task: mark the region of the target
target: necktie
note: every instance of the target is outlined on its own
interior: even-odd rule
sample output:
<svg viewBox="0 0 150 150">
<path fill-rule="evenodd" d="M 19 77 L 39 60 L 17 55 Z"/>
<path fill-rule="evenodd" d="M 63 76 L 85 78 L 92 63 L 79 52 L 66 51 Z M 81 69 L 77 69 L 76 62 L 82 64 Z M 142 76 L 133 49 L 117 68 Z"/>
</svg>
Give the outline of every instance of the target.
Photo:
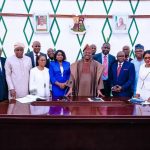
<svg viewBox="0 0 150 150">
<path fill-rule="evenodd" d="M 120 63 L 117 69 L 117 78 L 119 75 L 122 67 Z"/>
<path fill-rule="evenodd" d="M 37 62 L 38 56 L 37 54 L 35 55 L 36 57 L 35 65 L 38 66 L 38 60 Z"/>
<path fill-rule="evenodd" d="M 103 76 L 106 77 L 108 76 L 108 67 L 107 56 L 105 54 L 103 64 L 104 65 L 104 69 Z"/>
</svg>

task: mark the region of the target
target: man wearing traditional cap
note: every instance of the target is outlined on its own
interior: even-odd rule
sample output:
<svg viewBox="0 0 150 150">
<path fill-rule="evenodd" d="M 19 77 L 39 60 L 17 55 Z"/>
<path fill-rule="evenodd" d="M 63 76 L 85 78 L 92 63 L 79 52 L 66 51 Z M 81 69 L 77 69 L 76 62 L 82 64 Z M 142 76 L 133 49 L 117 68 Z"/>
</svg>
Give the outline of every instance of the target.
<svg viewBox="0 0 150 150">
<path fill-rule="evenodd" d="M 135 45 L 135 59 L 130 62 L 133 63 L 135 67 L 135 75 L 134 90 L 134 96 L 136 93 L 137 84 L 138 80 L 140 67 L 144 62 L 143 57 L 144 50 L 144 46 L 140 44 L 136 44 L 138 45 Z"/>
<path fill-rule="evenodd" d="M 69 92 L 67 93 L 67 97 L 70 93 L 74 93 L 74 95 L 79 96 L 105 96 L 101 93 L 101 89 L 103 88 L 102 76 L 103 70 L 103 66 L 96 61 L 92 59 L 92 50 L 89 45 L 86 45 L 83 51 L 83 58 L 80 60 L 76 62 L 71 65 L 71 80 L 70 82 L 71 84 Z"/>
<path fill-rule="evenodd" d="M 31 60 L 30 58 L 24 55 L 23 56 L 25 45 L 21 43 L 16 43 L 14 46 L 14 51 L 15 55 L 12 56 L 6 60 L 5 66 L 6 74 L 6 78 L 8 86 L 9 92 L 9 98 L 12 99 L 23 97 L 27 95 L 28 95 L 28 90 L 29 76 L 29 72 L 32 67 Z"/>
<path fill-rule="evenodd" d="M 111 88 L 110 73 L 110 69 L 112 65 L 116 60 L 114 56 L 110 54 L 109 55 L 110 49 L 111 47 L 109 43 L 103 43 L 102 48 L 101 46 L 102 52 L 97 54 L 93 56 L 93 59 L 97 61 L 104 66 L 103 76 L 102 77 L 104 85 L 104 90 L 103 88 L 102 92 L 104 95 L 109 97 L 111 92 Z"/>
<path fill-rule="evenodd" d="M 0 101 L 7 100 L 8 98 L 8 91 L 5 75 L 5 71 L 4 66 L 6 59 L 7 58 L 1 57 L 2 51 L 0 48 Z"/>
<path fill-rule="evenodd" d="M 29 56 L 31 59 L 32 63 L 32 67 L 38 66 L 37 59 L 39 55 L 41 55 L 45 56 L 46 60 L 47 58 L 46 54 L 40 52 L 41 48 L 41 43 L 38 41 L 34 41 L 32 45 L 33 51 L 26 53 L 26 56 Z"/>
</svg>

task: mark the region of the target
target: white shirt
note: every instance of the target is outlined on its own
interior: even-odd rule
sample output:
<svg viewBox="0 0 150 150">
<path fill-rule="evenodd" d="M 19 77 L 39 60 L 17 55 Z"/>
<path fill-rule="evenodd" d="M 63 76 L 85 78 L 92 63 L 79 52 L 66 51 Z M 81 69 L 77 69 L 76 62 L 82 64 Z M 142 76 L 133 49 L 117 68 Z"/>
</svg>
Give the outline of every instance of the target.
<svg viewBox="0 0 150 150">
<path fill-rule="evenodd" d="M 63 76 L 64 69 L 63 66 L 60 66 L 61 76 Z"/>
<path fill-rule="evenodd" d="M 140 94 L 140 97 L 145 100 L 147 100 L 150 96 L 150 69 L 149 67 L 145 67 L 145 63 L 141 65 L 139 72 L 139 76 L 137 85 L 137 89 L 136 94 Z"/>
<path fill-rule="evenodd" d="M 121 65 L 122 68 L 124 62 L 120 63 L 121 62 L 118 62 L 118 67 L 117 68 Z"/>
<path fill-rule="evenodd" d="M 36 95 L 43 97 L 49 97 L 50 95 L 50 80 L 49 73 L 48 69 L 44 67 L 44 70 L 39 70 L 38 67 L 35 67 L 31 69 L 30 74 L 29 89 L 30 91 L 34 90 L 38 91 L 36 93 Z"/>
</svg>

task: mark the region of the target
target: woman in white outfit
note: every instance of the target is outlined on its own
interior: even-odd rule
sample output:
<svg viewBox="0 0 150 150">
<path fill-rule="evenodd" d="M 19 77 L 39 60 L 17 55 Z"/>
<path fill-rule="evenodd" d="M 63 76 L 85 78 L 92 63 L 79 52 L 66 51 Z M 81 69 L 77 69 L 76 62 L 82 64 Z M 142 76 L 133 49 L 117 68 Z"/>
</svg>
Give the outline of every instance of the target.
<svg viewBox="0 0 150 150">
<path fill-rule="evenodd" d="M 50 81 L 49 72 L 47 68 L 45 67 L 46 63 L 46 59 L 45 56 L 40 55 L 40 57 L 39 55 L 37 59 L 38 63 L 38 66 L 35 67 L 31 69 L 30 74 L 30 79 L 29 86 L 30 94 L 31 94 L 35 93 L 33 94 L 43 97 L 49 97 L 50 95 L 50 88 L 49 90 L 50 85 Z"/>
<path fill-rule="evenodd" d="M 134 97 L 138 98 L 142 98 L 141 99 L 150 101 L 150 50 L 146 50 L 148 51 L 145 51 L 143 55 L 144 61 L 145 63 L 141 65 L 139 72 L 139 76 L 137 86 L 136 96 Z"/>
</svg>

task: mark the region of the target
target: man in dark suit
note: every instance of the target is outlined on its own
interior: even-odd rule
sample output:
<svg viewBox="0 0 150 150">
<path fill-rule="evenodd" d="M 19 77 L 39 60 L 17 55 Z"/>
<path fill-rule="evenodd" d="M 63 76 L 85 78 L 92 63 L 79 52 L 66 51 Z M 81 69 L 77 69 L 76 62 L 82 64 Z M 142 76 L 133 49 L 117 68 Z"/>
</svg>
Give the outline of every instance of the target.
<svg viewBox="0 0 150 150">
<path fill-rule="evenodd" d="M 40 55 L 41 55 L 45 56 L 46 60 L 47 58 L 46 54 L 40 52 L 41 48 L 41 45 L 39 41 L 34 41 L 32 45 L 33 51 L 26 53 L 26 56 L 29 56 L 31 59 L 32 63 L 32 67 L 34 67 L 38 65 L 37 61 L 37 57 Z"/>
<path fill-rule="evenodd" d="M 46 65 L 47 68 L 49 68 L 49 63 L 52 61 L 54 61 L 54 56 L 55 52 L 54 49 L 50 48 L 47 50 L 47 55 L 48 57 Z"/>
<path fill-rule="evenodd" d="M 133 59 L 129 57 L 130 53 L 130 47 L 126 45 L 124 46 L 123 46 L 122 50 L 125 54 L 125 58 L 127 62 L 128 60 L 130 63 Z"/>
<path fill-rule="evenodd" d="M 6 59 L 2 57 L 1 56 L 2 51 L 0 48 L 0 101 L 7 100 L 8 100 L 8 89 L 5 76 L 5 71 L 4 67 Z"/>
<path fill-rule="evenodd" d="M 104 85 L 104 89 L 102 91 L 103 95 L 107 96 L 109 97 L 111 92 L 111 88 L 110 75 L 110 69 L 112 65 L 116 60 L 114 56 L 110 54 L 109 55 L 110 49 L 110 44 L 108 43 L 104 43 L 102 46 L 102 52 L 97 54 L 93 56 L 93 59 L 104 65 L 104 72 L 102 77 Z"/>
<path fill-rule="evenodd" d="M 134 96 L 133 95 L 133 89 L 135 77 L 135 69 L 133 64 L 125 60 L 125 53 L 123 51 L 119 51 L 121 52 L 118 52 L 117 57 L 117 62 L 114 63 L 111 68 L 111 78 L 112 88 L 112 92 L 113 96 L 130 97 Z"/>
</svg>

